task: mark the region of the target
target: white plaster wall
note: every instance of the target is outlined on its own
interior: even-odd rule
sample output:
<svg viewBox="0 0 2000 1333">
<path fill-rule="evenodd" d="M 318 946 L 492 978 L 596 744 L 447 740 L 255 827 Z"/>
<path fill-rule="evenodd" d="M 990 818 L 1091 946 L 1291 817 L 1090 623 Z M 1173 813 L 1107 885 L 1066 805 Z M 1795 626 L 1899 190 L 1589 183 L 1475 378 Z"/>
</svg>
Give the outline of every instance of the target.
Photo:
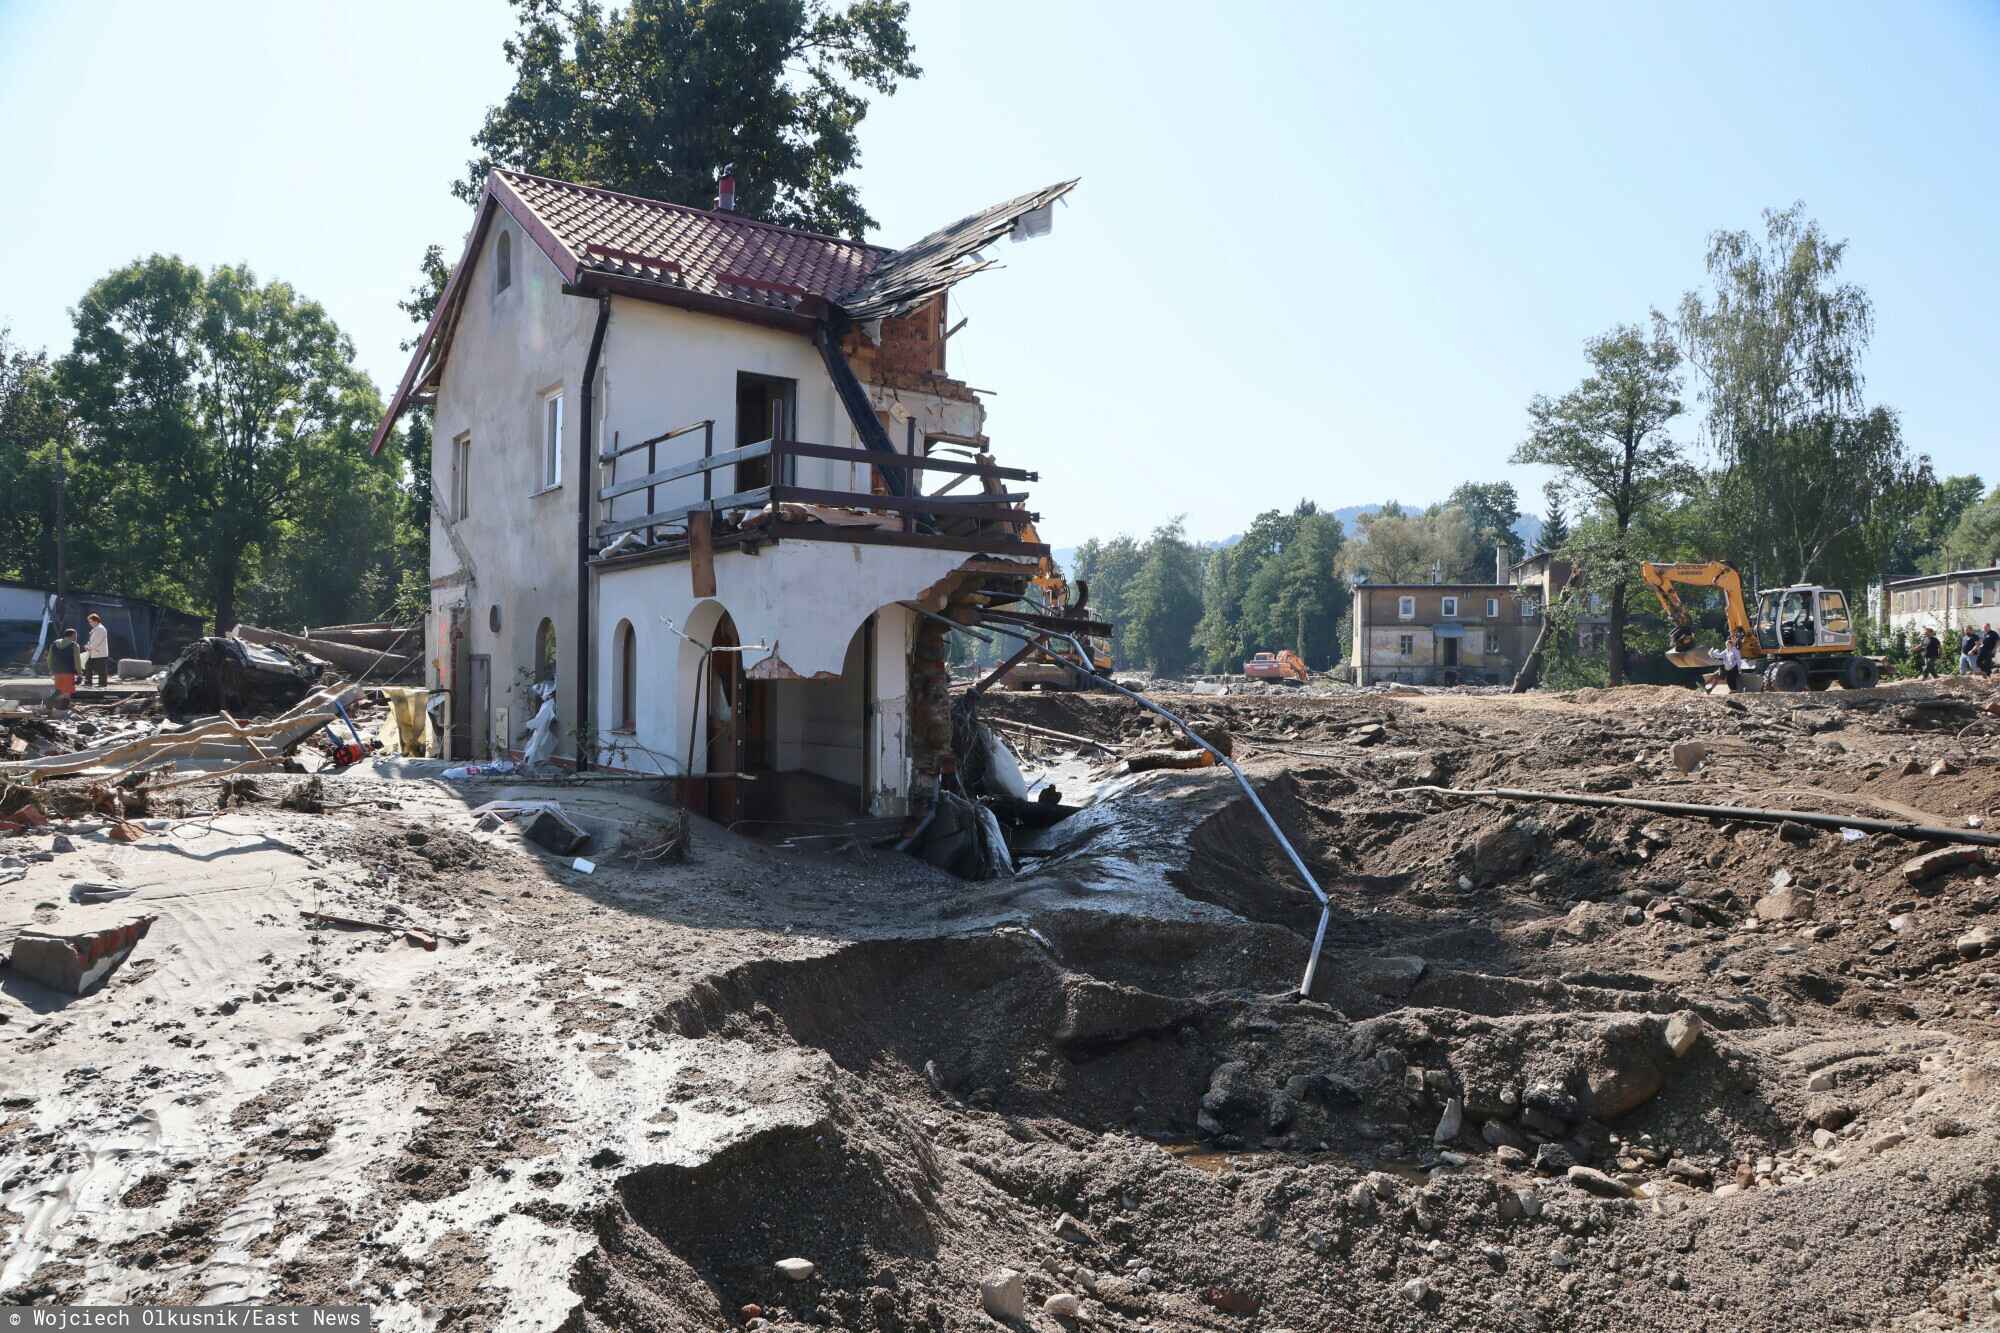
<svg viewBox="0 0 2000 1333">
<path fill-rule="evenodd" d="M 752 555 L 726 549 L 716 555 L 717 597 L 696 600 L 686 560 L 606 569 L 599 572 L 594 710 L 600 730 L 609 731 L 616 704 L 612 642 L 619 621 L 630 620 L 636 638 L 638 683 L 632 757 L 623 766 L 677 773 L 686 761 L 691 722 L 701 738 L 706 723 L 692 718 L 704 701 L 695 699 L 694 671 L 700 655 L 664 624 L 667 619 L 705 644 L 726 609 L 742 643 L 767 646 L 743 656 L 750 675 L 782 678 L 773 657 L 799 677 L 858 673 L 857 630 L 875 614 L 875 714 L 865 744 L 872 747 L 878 787 L 873 804 L 879 813 L 900 813 L 911 781 L 907 725 L 910 650 L 915 614 L 895 604 L 932 588 L 969 558 L 966 553 L 825 542 L 785 541 Z M 859 756 L 835 756 L 832 747 L 847 748 L 798 708 L 780 708 L 777 736 L 780 760 L 858 784 L 861 778 Z M 706 770 L 699 738 L 693 756 L 693 771 Z"/>
<path fill-rule="evenodd" d="M 434 609 L 465 601 L 471 653 L 491 655 L 494 710 L 510 704 L 515 744 L 532 714 L 515 693 L 519 669 L 533 670 L 536 630 L 543 617 L 554 621 L 558 646 L 558 708 L 566 741 L 574 722 L 576 672 L 578 457 L 582 371 L 596 314 L 596 302 L 561 294 L 561 275 L 504 213 L 500 213 L 475 258 L 464 310 L 448 357 L 434 414 L 433 487 L 438 497 L 450 496 L 452 441 L 469 429 L 472 439 L 468 515 L 455 526 L 473 558 L 477 583 L 433 590 Z M 555 489 L 540 490 L 542 391 L 559 384 L 565 395 L 562 483 Z M 502 230 L 511 230 L 513 279 L 506 292 L 494 292 L 492 251 Z M 437 515 L 432 516 L 431 569 L 434 580 L 459 566 Z M 441 686 L 450 667 L 433 616 L 427 630 L 430 677 Z M 499 606 L 500 630 L 490 630 L 489 609 Z"/>
</svg>

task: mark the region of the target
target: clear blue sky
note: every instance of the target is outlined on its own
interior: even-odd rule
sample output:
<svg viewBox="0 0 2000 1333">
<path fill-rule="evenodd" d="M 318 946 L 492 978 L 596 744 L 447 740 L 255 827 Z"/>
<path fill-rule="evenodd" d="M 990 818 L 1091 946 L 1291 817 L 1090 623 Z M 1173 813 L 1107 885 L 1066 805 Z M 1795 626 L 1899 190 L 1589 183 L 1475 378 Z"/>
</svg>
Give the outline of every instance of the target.
<svg viewBox="0 0 2000 1333">
<path fill-rule="evenodd" d="M 2000 8 L 1991 3 L 1655 5 L 948 4 L 916 0 L 911 24 L 924 78 L 877 105 L 863 128 L 862 194 L 891 245 L 1004 196 L 1072 174 L 1084 179 L 1049 240 L 996 251 L 1009 266 L 960 288 L 970 324 L 952 343 L 954 373 L 995 391 L 988 428 L 1005 461 L 1038 468 L 1045 535 L 1064 546 L 1186 513 L 1192 536 L 1219 538 L 1274 504 L 1436 500 L 1460 480 L 1513 478 L 1532 503 L 1541 476 L 1506 464 L 1530 395 L 1574 382 L 1583 338 L 1670 302 L 1700 279 L 1705 234 L 1798 199 L 1851 248 L 1848 269 L 1879 307 L 1869 393 L 1902 411 L 1908 440 L 1945 470 L 2000 477 L 1991 403 L 2000 297 Z M 508 86 L 500 44 L 513 22 L 500 2 L 0 3 L 0 124 L 6 124 L 0 320 L 29 346 L 67 347 L 69 308 L 93 279 L 140 254 L 167 250 L 204 265 L 244 260 L 327 304 L 385 394 L 401 370 L 408 327 L 395 307 L 427 242 L 456 250 L 468 217 L 447 191 L 482 113 Z"/>
</svg>

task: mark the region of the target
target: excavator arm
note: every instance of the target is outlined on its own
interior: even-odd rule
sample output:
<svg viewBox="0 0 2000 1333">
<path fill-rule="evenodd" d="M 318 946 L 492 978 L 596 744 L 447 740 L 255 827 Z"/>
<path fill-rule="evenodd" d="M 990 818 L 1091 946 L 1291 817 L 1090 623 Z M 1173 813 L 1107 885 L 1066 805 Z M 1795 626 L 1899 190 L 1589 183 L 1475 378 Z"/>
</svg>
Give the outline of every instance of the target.
<svg viewBox="0 0 2000 1333">
<path fill-rule="evenodd" d="M 1663 610 L 1673 626 L 1671 647 L 1666 657 L 1677 666 L 1701 670 L 1713 665 L 1711 658 L 1697 649 L 1692 617 L 1677 593 L 1676 585 L 1719 589 L 1723 593 L 1726 622 L 1730 631 L 1741 634 L 1741 648 L 1746 659 L 1761 656 L 1738 570 L 1724 561 L 1684 563 L 1641 562 L 1641 575 L 1656 593 Z"/>
</svg>

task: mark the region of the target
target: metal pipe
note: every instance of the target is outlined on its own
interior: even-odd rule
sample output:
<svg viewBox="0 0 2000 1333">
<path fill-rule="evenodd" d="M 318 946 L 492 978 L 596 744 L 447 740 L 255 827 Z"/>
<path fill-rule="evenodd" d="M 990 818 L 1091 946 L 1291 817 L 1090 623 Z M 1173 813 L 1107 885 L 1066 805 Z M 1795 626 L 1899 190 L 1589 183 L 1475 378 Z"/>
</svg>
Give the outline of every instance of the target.
<svg viewBox="0 0 2000 1333">
<path fill-rule="evenodd" d="M 599 479 L 594 436 L 595 385 L 602 348 L 611 312 L 611 297 L 607 294 L 598 296 L 598 308 L 584 366 L 580 395 L 578 502 L 578 604 L 575 689 L 577 704 L 575 743 L 577 772 L 588 770 L 591 760 L 584 740 L 596 732 L 590 721 L 591 637 L 593 632 L 592 519 Z"/>
<path fill-rule="evenodd" d="M 1789 821 L 1825 828 L 1848 828 L 1900 837 L 1914 841 L 1942 841 L 2000 847 L 2000 833 L 1814 812 L 1660 801 L 1644 799 L 1506 788 L 1484 789 L 1457 789 L 1433 786 L 1416 786 L 1392 789 L 1393 794 L 1424 792 L 1440 795 L 1576 805 L 1633 808 L 1655 813 L 1693 817 L 1734 819 L 1771 823 Z"/>
<path fill-rule="evenodd" d="M 1243 771 L 1227 756 L 1199 736 L 1183 719 L 1146 697 L 1117 684 L 1094 670 L 1089 653 L 1075 636 L 1061 631 L 1044 631 L 1049 635 L 1067 640 L 1076 651 L 1079 671 L 1175 725 L 1197 746 L 1228 768 L 1322 909 L 1309 958 L 1298 993 L 1303 998 L 1310 995 L 1330 916 L 1330 901 L 1253 788 Z M 989 629 L 1035 646 L 1038 640 L 1009 626 L 985 618 L 981 623 Z M 956 629 L 964 629 L 957 623 L 906 601 L 903 605 L 921 615 L 940 621 Z"/>
</svg>

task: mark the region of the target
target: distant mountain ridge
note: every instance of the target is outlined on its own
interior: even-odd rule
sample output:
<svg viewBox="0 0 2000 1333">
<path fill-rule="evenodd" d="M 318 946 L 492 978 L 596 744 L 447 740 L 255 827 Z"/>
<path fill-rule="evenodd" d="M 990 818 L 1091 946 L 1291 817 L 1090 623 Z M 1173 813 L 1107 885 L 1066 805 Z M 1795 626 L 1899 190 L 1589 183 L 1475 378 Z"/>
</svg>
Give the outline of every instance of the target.
<svg viewBox="0 0 2000 1333">
<path fill-rule="evenodd" d="M 1381 502 L 1337 508 L 1330 512 L 1340 521 L 1344 534 L 1351 536 L 1356 532 L 1359 520 L 1362 516 L 1378 513 L 1385 507 Z M 1543 519 L 1539 516 L 1524 513 L 1513 529 L 1530 552 L 1534 549 L 1542 531 Z M 1064 571 L 1072 570 L 1077 546 L 1053 547 L 1050 555 Z M 1203 549 L 1225 548 L 1236 544 L 1241 538 L 1241 534 L 1232 534 L 1220 540 L 1197 542 L 1197 546 Z"/>
</svg>

